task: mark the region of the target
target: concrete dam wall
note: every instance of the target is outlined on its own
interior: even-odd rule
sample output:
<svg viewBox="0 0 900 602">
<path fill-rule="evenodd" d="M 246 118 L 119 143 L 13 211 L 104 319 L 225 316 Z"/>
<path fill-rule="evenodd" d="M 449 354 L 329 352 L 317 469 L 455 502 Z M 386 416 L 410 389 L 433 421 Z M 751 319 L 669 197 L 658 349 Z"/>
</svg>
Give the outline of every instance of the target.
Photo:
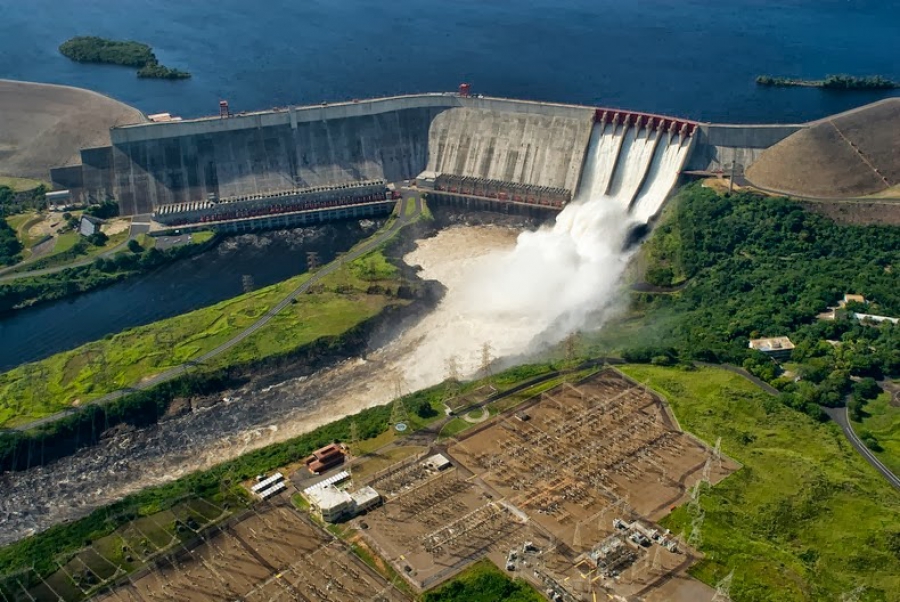
<svg viewBox="0 0 900 602">
<path fill-rule="evenodd" d="M 491 178 L 519 184 L 565 188 L 574 195 L 592 126 L 592 110 L 580 107 L 434 94 L 272 111 L 227 117 L 122 127 L 111 130 L 112 146 L 82 151 L 82 166 L 50 171 L 55 186 L 71 188 L 75 196 L 91 203 L 116 198 L 124 215 L 149 213 L 168 204 L 269 193 L 307 187 L 382 179 L 392 182 L 411 179 L 431 166 L 449 174 Z"/>
<path fill-rule="evenodd" d="M 719 171 L 733 160 L 747 167 L 766 149 L 804 126 L 720 126 L 630 112 L 560 104 L 476 97 L 444 93 L 416 95 L 187 120 L 122 126 L 110 130 L 111 146 L 82 150 L 82 165 L 50 170 L 55 187 L 71 189 L 76 199 L 91 202 L 117 199 L 124 215 L 147 214 L 169 204 L 223 199 L 382 179 L 391 182 L 412 179 L 426 170 L 470 184 L 473 179 L 501 192 L 502 196 L 537 193 L 572 199 L 577 192 L 594 123 L 630 129 L 691 136 L 692 144 L 680 151 L 678 163 L 687 170 Z M 623 138 L 623 162 L 634 147 L 653 158 L 656 145 Z"/>
<path fill-rule="evenodd" d="M 538 186 L 561 188 L 574 192 L 577 187 L 585 152 L 591 135 L 592 115 L 588 110 L 581 118 L 552 115 L 501 112 L 471 108 L 457 108 L 438 114 L 430 126 L 428 171 Z"/>
<path fill-rule="evenodd" d="M 415 177 L 427 162 L 429 123 L 436 113 L 436 109 L 422 108 L 378 113 L 364 116 L 306 121 L 291 120 L 287 123 L 218 131 L 214 130 L 158 139 L 130 139 L 131 130 L 114 130 L 112 196 L 118 200 L 124 214 L 148 213 L 161 206 L 173 203 L 274 192 L 289 189 L 380 179 L 395 181 Z"/>
</svg>

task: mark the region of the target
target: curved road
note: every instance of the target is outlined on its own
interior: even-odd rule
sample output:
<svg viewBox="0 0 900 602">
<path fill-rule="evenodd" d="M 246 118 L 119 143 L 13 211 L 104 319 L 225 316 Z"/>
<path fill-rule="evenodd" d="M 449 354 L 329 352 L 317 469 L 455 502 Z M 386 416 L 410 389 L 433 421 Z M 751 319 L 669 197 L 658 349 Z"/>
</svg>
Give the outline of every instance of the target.
<svg viewBox="0 0 900 602">
<path fill-rule="evenodd" d="M 122 242 L 100 254 L 61 265 L 53 267 L 5 275 L 1 275 L 28 264 L 28 261 L 5 269 L 0 271 L 0 283 L 12 281 L 19 279 L 57 273 L 72 268 L 80 267 L 91 264 L 99 258 L 106 258 L 124 249 L 129 241 L 141 233 L 145 233 L 149 231 L 150 222 L 140 222 L 132 221 L 129 232 L 129 237 Z M 35 258 L 34 261 L 36 261 L 41 258 Z"/>
<path fill-rule="evenodd" d="M 407 193 L 399 203 L 399 216 L 390 227 L 351 251 L 339 257 L 316 273 L 295 289 L 254 323 L 224 343 L 199 357 L 188 362 L 174 367 L 130 387 L 118 390 L 90 402 L 86 405 L 102 404 L 139 390 L 144 390 L 183 374 L 188 368 L 205 362 L 227 351 L 262 328 L 295 299 L 321 280 L 339 269 L 343 264 L 356 259 L 380 246 L 406 225 L 418 218 L 422 212 L 422 203 L 417 194 L 413 200 L 412 193 Z M 54 422 L 79 410 L 68 409 L 17 427 L 14 430 L 24 431 Z M 415 211 L 411 214 L 406 216 L 406 208 L 412 199 L 415 203 Z"/>
<path fill-rule="evenodd" d="M 850 421 L 847 406 L 840 408 L 832 408 L 822 407 L 823 411 L 839 426 L 850 443 L 859 454 L 874 468 L 886 478 L 895 488 L 900 489 L 900 479 L 875 456 L 866 446 L 857 435 L 853 429 Z M 780 395 L 779 391 L 770 385 L 741 368 L 727 364 L 717 365 L 697 361 L 693 363 L 700 365 L 721 368 L 742 376 L 755 384 L 771 395 Z"/>
<path fill-rule="evenodd" d="M 823 408 L 830 418 L 837 423 L 853 447 L 880 473 L 896 488 L 900 490 L 900 479 L 877 458 L 866 446 L 856 434 L 851 425 L 847 407 L 841 408 Z"/>
</svg>

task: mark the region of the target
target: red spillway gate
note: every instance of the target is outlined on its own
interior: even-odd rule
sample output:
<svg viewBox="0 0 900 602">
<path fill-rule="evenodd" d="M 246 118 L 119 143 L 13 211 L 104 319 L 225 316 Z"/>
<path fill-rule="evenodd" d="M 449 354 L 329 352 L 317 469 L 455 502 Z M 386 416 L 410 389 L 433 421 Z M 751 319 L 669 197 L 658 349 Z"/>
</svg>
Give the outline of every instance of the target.
<svg viewBox="0 0 900 602">
<path fill-rule="evenodd" d="M 610 123 L 622 125 L 636 126 L 640 128 L 654 129 L 667 132 L 691 135 L 695 132 L 698 125 L 695 121 L 652 114 L 614 109 L 598 108 L 595 111 L 594 121 L 601 124 Z"/>
</svg>

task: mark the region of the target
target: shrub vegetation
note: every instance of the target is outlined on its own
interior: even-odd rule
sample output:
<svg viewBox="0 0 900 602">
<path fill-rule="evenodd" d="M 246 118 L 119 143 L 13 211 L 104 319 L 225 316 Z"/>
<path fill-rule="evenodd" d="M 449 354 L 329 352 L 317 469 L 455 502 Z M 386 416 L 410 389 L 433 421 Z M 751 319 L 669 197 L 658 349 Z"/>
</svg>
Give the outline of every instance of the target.
<svg viewBox="0 0 900 602">
<path fill-rule="evenodd" d="M 138 69 L 137 75 L 142 78 L 185 79 L 191 77 L 190 73 L 160 65 L 150 46 L 139 42 L 131 41 L 116 41 L 94 36 L 78 36 L 64 42 L 59 48 L 60 53 L 76 62 L 109 64 L 133 67 Z"/>
</svg>

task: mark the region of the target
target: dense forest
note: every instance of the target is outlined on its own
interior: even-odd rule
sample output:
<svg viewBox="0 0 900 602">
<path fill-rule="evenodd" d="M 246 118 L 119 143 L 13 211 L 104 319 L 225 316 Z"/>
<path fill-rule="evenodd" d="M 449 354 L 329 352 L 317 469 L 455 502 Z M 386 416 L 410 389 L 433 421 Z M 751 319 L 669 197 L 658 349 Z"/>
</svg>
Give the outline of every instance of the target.
<svg viewBox="0 0 900 602">
<path fill-rule="evenodd" d="M 887 324 L 872 326 L 839 315 L 837 320 L 821 320 L 816 317 L 848 293 L 864 294 L 869 312 L 900 317 L 900 288 L 896 271 L 900 266 L 900 228 L 875 226 L 840 226 L 785 199 L 771 199 L 750 194 L 720 195 L 694 184 L 682 192 L 644 250 L 647 258 L 646 281 L 661 288 L 684 284 L 677 292 L 662 294 L 635 293 L 633 308 L 643 322 L 634 347 L 625 351 L 626 359 L 664 363 L 684 359 L 741 365 L 786 391 L 785 402 L 818 415 L 818 405 L 838 406 L 852 390 L 852 377 L 878 379 L 888 375 L 900 375 L 900 327 Z M 792 355 L 803 381 L 786 378 L 769 358 L 748 348 L 749 338 L 788 335 L 797 346 Z"/>
<path fill-rule="evenodd" d="M 64 42 L 59 48 L 60 53 L 75 62 L 109 64 L 133 67 L 138 69 L 137 75 L 142 78 L 185 79 L 191 77 L 190 73 L 160 65 L 150 46 L 139 42 L 110 40 L 94 36 L 78 36 Z"/>
<path fill-rule="evenodd" d="M 12 265 L 18 262 L 21 258 L 20 253 L 22 250 L 22 246 L 19 240 L 17 239 L 15 230 L 4 220 L 0 218 L 0 265 Z"/>
</svg>

